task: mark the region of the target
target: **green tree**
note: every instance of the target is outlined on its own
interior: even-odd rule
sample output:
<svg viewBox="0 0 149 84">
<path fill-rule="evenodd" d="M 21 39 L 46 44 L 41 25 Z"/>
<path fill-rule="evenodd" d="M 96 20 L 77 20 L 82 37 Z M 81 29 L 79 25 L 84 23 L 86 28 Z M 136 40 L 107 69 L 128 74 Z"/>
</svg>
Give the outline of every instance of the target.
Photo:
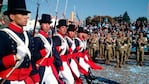
<svg viewBox="0 0 149 84">
<path fill-rule="evenodd" d="M 130 23 L 130 17 L 128 15 L 127 11 L 126 11 L 123 16 L 123 21 L 127 22 L 125 23 Z"/>
<path fill-rule="evenodd" d="M 147 23 L 148 19 L 147 21 L 147 17 L 141 17 L 137 18 L 137 22 L 138 21 Z"/>
</svg>

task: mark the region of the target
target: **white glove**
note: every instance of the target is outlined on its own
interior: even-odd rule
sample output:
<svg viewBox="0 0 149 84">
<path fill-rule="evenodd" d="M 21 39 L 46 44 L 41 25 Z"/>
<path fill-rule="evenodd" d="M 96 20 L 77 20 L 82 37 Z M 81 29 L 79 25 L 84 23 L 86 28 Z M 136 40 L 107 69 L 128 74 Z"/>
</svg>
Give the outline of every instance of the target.
<svg viewBox="0 0 149 84">
<path fill-rule="evenodd" d="M 44 47 L 45 47 L 47 52 L 51 51 L 50 50 L 50 44 L 46 43 L 45 42 Z"/>
<path fill-rule="evenodd" d="M 63 76 L 62 71 L 59 71 L 59 77 L 62 78 L 63 78 Z"/>
<path fill-rule="evenodd" d="M 17 53 L 16 54 L 17 58 L 21 60 L 21 59 L 25 59 L 23 58 L 25 57 L 27 53 L 24 48 L 25 47 L 21 45 L 17 47 Z"/>
</svg>

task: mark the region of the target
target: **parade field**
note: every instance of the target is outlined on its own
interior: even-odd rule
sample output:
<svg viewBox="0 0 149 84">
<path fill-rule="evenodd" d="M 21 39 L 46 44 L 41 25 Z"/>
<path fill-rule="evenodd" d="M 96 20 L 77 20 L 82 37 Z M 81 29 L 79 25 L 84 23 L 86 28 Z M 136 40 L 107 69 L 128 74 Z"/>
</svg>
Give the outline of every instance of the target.
<svg viewBox="0 0 149 84">
<path fill-rule="evenodd" d="M 99 64 L 101 65 L 105 68 L 101 71 L 92 71 L 94 72 L 94 76 L 95 74 L 98 78 L 98 80 L 93 81 L 94 83 L 92 84 L 149 84 L 149 55 L 145 55 L 145 59 L 143 63 L 143 66 L 138 66 L 136 65 L 137 63 L 135 59 L 135 55 L 133 53 L 132 55 L 126 63 L 122 68 L 115 68 L 114 66 L 116 65 L 115 61 L 112 61 L 109 65 L 105 65 L 103 60 L 96 59 L 98 60 L 96 61 L 98 65 Z"/>
</svg>

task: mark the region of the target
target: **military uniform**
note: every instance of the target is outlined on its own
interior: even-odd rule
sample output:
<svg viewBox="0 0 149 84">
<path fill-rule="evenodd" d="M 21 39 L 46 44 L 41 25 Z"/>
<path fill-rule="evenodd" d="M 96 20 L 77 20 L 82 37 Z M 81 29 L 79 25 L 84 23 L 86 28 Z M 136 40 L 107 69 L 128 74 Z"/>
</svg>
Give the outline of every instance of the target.
<svg viewBox="0 0 149 84">
<path fill-rule="evenodd" d="M 64 33 L 63 35 L 61 31 L 58 31 L 57 34 L 56 33 L 53 37 L 53 42 L 55 42 L 55 46 L 62 61 L 63 70 L 59 69 L 59 73 L 60 75 L 63 79 L 66 84 L 74 84 L 75 80 L 74 82 L 74 78 L 70 68 L 68 64 L 68 55 L 69 47 Z M 60 19 L 57 26 L 58 30 L 61 29 L 63 29 L 64 25 L 66 29 L 67 26 L 66 21 L 65 19 L 64 19 Z M 55 65 L 57 65 L 56 63 Z"/>
<path fill-rule="evenodd" d="M 63 83 L 59 78 L 58 73 L 55 66 L 54 67 L 54 62 L 58 64 L 59 70 L 61 66 L 62 68 L 62 62 L 60 58 L 58 53 L 53 45 L 55 45 L 52 39 L 48 34 L 48 31 L 46 31 L 47 28 L 50 29 L 47 27 L 47 24 L 50 28 L 50 23 L 52 23 L 51 18 L 51 16 L 47 14 L 42 14 L 42 19 L 38 21 L 40 22 L 41 26 L 41 27 L 38 33 L 39 34 L 36 34 L 34 39 L 35 43 L 35 50 L 36 52 L 34 53 L 36 57 L 37 61 L 36 60 L 36 64 L 39 70 L 40 78 L 41 79 L 40 84 L 54 84 Z M 46 25 L 46 28 L 45 26 L 43 26 L 41 25 L 45 25 Z"/>
<path fill-rule="evenodd" d="M 122 35 L 122 32 L 119 32 L 119 37 L 117 38 L 116 43 L 116 59 L 117 63 L 116 68 L 121 68 L 122 66 L 122 64 L 124 60 L 124 47 L 125 49 L 124 44 L 124 38 L 121 36 L 120 35 Z"/>
<path fill-rule="evenodd" d="M 32 37 L 28 32 L 27 35 L 28 38 L 25 38 L 24 33 L 23 35 L 23 30 L 12 24 L 9 24 L 9 29 L 13 32 L 24 42 L 28 39 L 29 44 L 25 46 L 28 46 L 29 49 L 31 54 L 30 56 L 28 55 L 25 56 L 21 64 L 17 67 L 15 69 L 6 80 L 4 84 L 7 83 L 5 84 L 10 84 L 16 81 L 21 81 L 17 83 L 23 82 L 21 83 L 24 84 L 22 83 L 26 84 L 34 84 L 34 81 L 33 82 L 32 77 L 38 79 L 39 79 L 39 76 L 35 74 L 38 74 L 34 61 L 33 61 L 30 59 L 35 57 L 32 56 L 34 47 L 34 42 Z M 0 50 L 3 52 L 0 52 L 0 68 L 1 66 L 0 71 L 0 75 L 1 81 L 4 80 L 9 73 L 13 68 L 15 66 L 17 66 L 16 62 L 17 63 L 22 61 L 17 61 L 14 59 L 14 55 L 16 55 L 17 51 L 17 46 L 18 46 L 16 41 L 14 41 L 14 39 L 5 32 L 4 31 L 0 31 Z M 30 75 L 34 75 L 32 76 L 30 78 Z M 37 82 L 40 80 L 35 80 Z M 33 57 L 30 57 L 31 56 Z M 37 76 L 34 76 L 35 75 Z"/>
<path fill-rule="evenodd" d="M 105 51 L 104 40 L 104 36 L 101 36 L 99 40 L 99 58 L 103 58 L 101 59 L 105 58 Z"/>
<path fill-rule="evenodd" d="M 0 69 L 0 80 L 1 84 L 34 84 L 39 82 L 40 81 L 38 71 L 36 68 L 35 63 L 33 52 L 34 52 L 34 43 L 32 35 L 30 33 L 23 30 L 23 26 L 27 25 L 25 24 L 26 20 L 27 22 L 27 14 L 31 12 L 27 10 L 26 11 L 26 7 L 25 0 L 8 0 L 8 7 L 7 11 L 4 12 L 4 15 L 6 15 L 11 19 L 9 24 L 8 27 L 1 30 L 0 31 Z M 16 17 L 16 14 L 20 15 L 20 17 Z M 20 22 L 19 24 L 18 19 L 21 19 Z M 13 16 L 13 19 L 9 16 Z M 22 23 L 21 22 L 21 21 L 23 22 L 25 23 Z M 22 16 L 23 18 L 23 19 L 21 18 Z"/>
<path fill-rule="evenodd" d="M 105 39 L 105 48 L 106 46 L 105 51 L 105 57 L 106 61 L 105 64 L 109 64 L 112 56 L 112 38 L 109 37 Z"/>
<path fill-rule="evenodd" d="M 137 64 L 138 65 L 142 66 L 144 64 L 142 63 L 144 60 L 144 47 L 147 41 L 146 40 L 143 36 L 143 33 L 140 33 L 140 35 L 137 40 L 137 44 L 136 48 L 137 56 L 136 58 Z"/>
</svg>

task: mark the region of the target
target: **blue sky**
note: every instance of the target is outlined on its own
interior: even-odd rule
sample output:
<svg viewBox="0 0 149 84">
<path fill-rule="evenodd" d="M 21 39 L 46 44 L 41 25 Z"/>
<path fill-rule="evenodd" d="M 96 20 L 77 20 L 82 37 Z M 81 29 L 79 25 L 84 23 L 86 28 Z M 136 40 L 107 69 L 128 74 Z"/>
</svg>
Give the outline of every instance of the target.
<svg viewBox="0 0 149 84">
<path fill-rule="evenodd" d="M 122 15 L 126 10 L 129 16 L 130 16 L 131 20 L 135 20 L 137 18 L 141 16 L 145 16 L 145 17 L 149 18 L 149 10 L 148 8 L 149 0 L 68 0 L 68 3 L 66 13 L 66 18 L 69 18 L 70 16 L 71 11 L 73 11 L 75 9 L 78 13 L 79 18 L 84 20 L 87 16 L 101 15 L 105 16 L 106 15 L 112 16 L 112 17 Z M 39 0 L 40 6 L 39 12 L 39 16 L 41 16 L 42 13 L 45 13 L 50 14 L 54 16 L 57 14 L 55 14 L 56 4 L 57 0 Z M 33 13 L 31 13 L 31 18 L 35 18 L 36 13 L 36 9 L 37 5 L 36 6 L 37 0 L 26 0 L 27 8 L 29 10 Z M 58 15 L 59 18 L 63 17 L 62 16 L 62 14 L 65 8 L 65 4 L 66 0 L 59 0 Z"/>
</svg>

